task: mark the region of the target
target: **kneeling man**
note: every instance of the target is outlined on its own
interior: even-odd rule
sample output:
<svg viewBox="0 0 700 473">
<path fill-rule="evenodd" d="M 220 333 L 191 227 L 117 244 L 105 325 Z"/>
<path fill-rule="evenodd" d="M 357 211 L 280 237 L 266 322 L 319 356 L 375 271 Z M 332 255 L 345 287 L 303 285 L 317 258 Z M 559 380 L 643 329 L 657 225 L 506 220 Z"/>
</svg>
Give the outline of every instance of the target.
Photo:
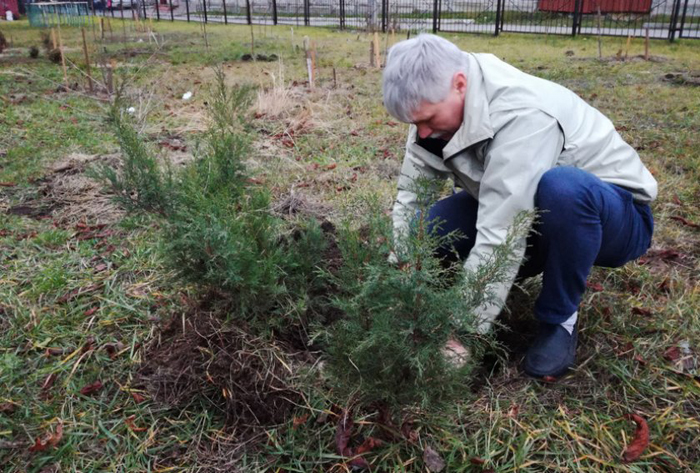
<svg viewBox="0 0 700 473">
<path fill-rule="evenodd" d="M 510 271 L 509 280 L 492 288 L 497 300 L 480 308 L 481 330 L 487 331 L 498 314 L 516 277 L 543 274 L 543 287 L 536 301 L 535 315 L 540 324 L 538 335 L 526 355 L 523 369 L 532 377 L 562 376 L 574 363 L 577 340 L 577 311 L 592 266 L 617 267 L 642 255 L 649 248 L 653 230 L 653 220 L 649 204 L 657 195 L 657 184 L 633 148 L 624 142 L 609 119 L 566 88 L 522 72 L 490 54 L 465 53 L 450 42 L 435 35 L 421 35 L 391 47 L 383 77 L 384 105 L 393 117 L 411 124 L 393 214 L 395 237 L 399 245 L 417 211 L 413 182 L 417 177 L 452 178 L 461 191 L 436 203 L 430 210 L 428 220 L 440 219 L 439 233 L 445 234 L 458 229 L 464 237 L 453 245 L 468 271 L 476 268 L 504 239 L 517 214 L 538 209 L 538 223 L 516 255 L 518 262 Z M 445 248 L 441 255 L 449 259 L 455 252 Z"/>
</svg>

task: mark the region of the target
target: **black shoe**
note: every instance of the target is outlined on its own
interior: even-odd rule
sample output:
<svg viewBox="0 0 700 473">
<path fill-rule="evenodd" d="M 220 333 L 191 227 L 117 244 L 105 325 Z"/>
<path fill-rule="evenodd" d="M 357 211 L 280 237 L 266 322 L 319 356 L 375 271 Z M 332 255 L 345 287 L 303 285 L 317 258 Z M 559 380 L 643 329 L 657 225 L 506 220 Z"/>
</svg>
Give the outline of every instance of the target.
<svg viewBox="0 0 700 473">
<path fill-rule="evenodd" d="M 577 343 L 577 324 L 571 336 L 564 327 L 558 324 L 541 323 L 539 333 L 528 350 L 524 362 L 524 370 L 528 375 L 539 378 L 546 377 L 559 377 L 566 373 L 574 363 Z"/>
</svg>

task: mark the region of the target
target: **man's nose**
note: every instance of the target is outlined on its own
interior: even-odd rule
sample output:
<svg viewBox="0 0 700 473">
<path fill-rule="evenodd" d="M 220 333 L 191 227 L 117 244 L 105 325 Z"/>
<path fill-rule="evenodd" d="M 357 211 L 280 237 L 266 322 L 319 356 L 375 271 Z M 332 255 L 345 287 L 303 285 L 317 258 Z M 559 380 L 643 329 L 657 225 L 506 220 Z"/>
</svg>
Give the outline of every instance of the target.
<svg viewBox="0 0 700 473">
<path fill-rule="evenodd" d="M 422 139 L 424 139 L 430 136 L 433 132 L 433 130 L 429 127 L 425 125 L 417 125 L 417 130 L 418 136 Z"/>
</svg>

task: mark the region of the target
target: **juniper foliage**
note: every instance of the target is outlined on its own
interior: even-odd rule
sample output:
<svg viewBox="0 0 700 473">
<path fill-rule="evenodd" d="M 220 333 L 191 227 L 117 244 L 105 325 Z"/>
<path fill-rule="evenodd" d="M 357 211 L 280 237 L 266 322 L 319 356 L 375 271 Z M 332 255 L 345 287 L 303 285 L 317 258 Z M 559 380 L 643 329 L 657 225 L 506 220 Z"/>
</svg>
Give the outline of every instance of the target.
<svg viewBox="0 0 700 473">
<path fill-rule="evenodd" d="M 424 217 L 433 201 L 430 195 L 431 183 L 418 183 L 420 210 L 402 247 L 403 261 L 399 264 L 392 264 L 387 260 L 392 240 L 391 222 L 378 209 L 368 213 L 370 217 L 363 232 L 356 232 L 349 223 L 341 227 L 338 242 L 343 253 L 344 266 L 335 280 L 341 292 L 335 299 L 334 304 L 346 315 L 327 331 L 327 366 L 337 392 L 346 403 L 357 405 L 379 404 L 393 409 L 416 407 L 428 410 L 438 408 L 468 392 L 469 375 L 478 362 L 481 354 L 494 340 L 477 332 L 476 308 L 489 299 L 488 285 L 478 285 L 482 282 L 493 283 L 506 276 L 505 270 L 512 261 L 513 247 L 527 224 L 516 224 L 507 243 L 472 276 L 454 277 L 454 268 L 447 268 L 434 256 L 436 247 L 448 247 L 459 235 L 455 233 L 440 237 L 434 230 L 439 222 L 429 226 Z M 442 351 L 451 335 L 458 338 L 472 354 L 465 364 L 456 364 Z"/>
<path fill-rule="evenodd" d="M 270 210 L 271 197 L 268 190 L 254 181 L 245 163 L 252 153 L 244 119 L 250 95 L 247 88 L 230 89 L 225 86 L 223 74 L 219 72 L 210 103 L 210 127 L 196 153 L 196 159 L 181 173 L 176 203 L 167 219 L 163 245 L 166 261 L 183 279 L 205 287 L 214 287 L 231 295 L 231 316 L 250 324 L 260 331 L 287 331 L 306 326 L 310 302 L 309 292 L 319 283 L 317 272 L 325 242 L 320 226 L 316 221 L 300 222 L 293 227 Z"/>
<path fill-rule="evenodd" d="M 90 170 L 90 176 L 105 183 L 115 196 L 115 200 L 129 211 L 142 211 L 166 214 L 171 211 L 174 202 L 176 198 L 176 180 L 173 172 L 169 165 L 163 160 L 147 145 L 134 126 L 134 120 L 127 112 L 121 99 L 117 98 L 108 113 L 108 120 L 113 129 L 122 153 L 121 168 L 117 169 L 107 165 L 98 166 Z"/>
</svg>

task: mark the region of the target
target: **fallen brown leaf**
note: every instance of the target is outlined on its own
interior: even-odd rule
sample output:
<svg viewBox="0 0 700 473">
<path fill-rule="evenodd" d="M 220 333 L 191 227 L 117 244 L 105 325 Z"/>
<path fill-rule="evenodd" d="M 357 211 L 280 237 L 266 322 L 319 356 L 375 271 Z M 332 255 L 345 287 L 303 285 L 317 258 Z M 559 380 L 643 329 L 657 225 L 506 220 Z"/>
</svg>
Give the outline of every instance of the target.
<svg viewBox="0 0 700 473">
<path fill-rule="evenodd" d="M 648 308 L 645 308 L 635 307 L 633 308 L 632 309 L 632 313 L 636 315 L 651 316 L 652 314 L 652 310 Z"/>
<path fill-rule="evenodd" d="M 517 404 L 513 404 L 509 409 L 507 415 L 507 417 L 511 418 L 515 418 L 518 416 L 519 410 L 519 405 Z"/>
<path fill-rule="evenodd" d="M 473 457 L 471 458 L 470 459 L 470 463 L 474 465 L 482 465 L 486 463 L 487 462 L 483 459 L 477 457 Z"/>
<path fill-rule="evenodd" d="M 667 360 L 672 362 L 676 362 L 681 356 L 681 352 L 679 347 L 677 346 L 673 346 L 671 347 L 670 347 L 664 352 L 663 357 Z"/>
<path fill-rule="evenodd" d="M 346 411 L 343 411 L 337 426 L 335 438 L 337 454 L 345 456 L 351 456 L 352 454 L 348 445 L 354 424 L 350 413 Z"/>
<path fill-rule="evenodd" d="M 102 389 L 103 385 L 101 381 L 97 380 L 97 381 L 83 387 L 80 391 L 80 393 L 87 396 L 95 393 L 100 391 Z"/>
<path fill-rule="evenodd" d="M 604 288 L 601 284 L 593 282 L 587 282 L 586 285 L 587 288 L 591 290 L 596 292 L 600 292 L 604 290 Z"/>
<path fill-rule="evenodd" d="M 132 415 L 124 419 L 126 424 L 132 431 L 137 432 L 147 431 L 149 429 L 146 427 L 138 427 L 136 426 L 134 421 L 135 419 L 135 415 Z"/>
<path fill-rule="evenodd" d="M 336 445 L 336 449 L 339 455 L 346 457 L 354 457 L 356 454 L 351 447 L 348 446 L 354 425 L 351 412 L 346 410 L 341 415 L 338 424 L 335 437 Z M 369 468 L 369 465 L 365 459 L 361 457 L 356 457 L 349 460 L 349 465 L 354 468 Z"/>
<path fill-rule="evenodd" d="M 136 392 L 132 392 L 130 393 L 135 402 L 138 403 L 144 402 L 146 399 L 145 397 L 140 394 Z"/>
<path fill-rule="evenodd" d="M 58 376 L 54 373 L 50 373 L 44 380 L 41 387 L 42 391 L 46 391 L 50 389 L 53 385 L 57 377 Z"/>
<path fill-rule="evenodd" d="M 405 439 L 412 443 L 418 442 L 418 433 L 413 427 L 413 423 L 411 420 L 407 420 L 402 423 L 400 430 Z"/>
<path fill-rule="evenodd" d="M 111 359 L 115 359 L 121 351 L 125 348 L 124 344 L 120 342 L 114 343 L 107 343 L 103 345 L 104 350 L 105 350 Z"/>
<path fill-rule="evenodd" d="M 65 349 L 61 348 L 50 347 L 46 349 L 45 354 L 47 357 L 54 356 L 59 356 L 65 354 Z"/>
<path fill-rule="evenodd" d="M 675 220 L 683 224 L 683 225 L 698 229 L 700 229 L 700 224 L 697 224 L 690 221 L 683 217 L 677 216 L 671 216 L 670 219 Z"/>
<path fill-rule="evenodd" d="M 638 459 L 649 444 L 649 429 L 645 420 L 639 415 L 633 413 L 631 414 L 626 414 L 624 417 L 635 422 L 636 428 L 632 442 L 628 446 L 623 453 L 623 461 L 627 463 L 632 462 Z"/>
<path fill-rule="evenodd" d="M 16 407 L 16 405 L 12 403 L 8 402 L 3 402 L 5 403 L 0 403 L 0 414 L 4 414 L 7 415 L 11 414 L 15 411 Z"/>
<path fill-rule="evenodd" d="M 358 455 L 365 453 L 373 449 L 382 445 L 382 441 L 378 439 L 371 437 L 367 437 L 361 445 L 357 448 L 355 453 Z"/>
<path fill-rule="evenodd" d="M 297 428 L 306 423 L 309 417 L 309 413 L 305 413 L 304 415 L 300 416 L 295 416 L 293 420 L 293 429 L 297 429 Z"/>
<path fill-rule="evenodd" d="M 98 309 L 98 306 L 96 306 L 89 309 L 84 312 L 84 316 L 88 317 L 93 315 Z"/>
<path fill-rule="evenodd" d="M 35 440 L 35 444 L 28 449 L 31 452 L 43 451 L 58 444 L 62 438 L 63 434 L 63 424 L 62 420 L 59 420 L 55 432 L 49 432 L 40 437 Z"/>
</svg>

